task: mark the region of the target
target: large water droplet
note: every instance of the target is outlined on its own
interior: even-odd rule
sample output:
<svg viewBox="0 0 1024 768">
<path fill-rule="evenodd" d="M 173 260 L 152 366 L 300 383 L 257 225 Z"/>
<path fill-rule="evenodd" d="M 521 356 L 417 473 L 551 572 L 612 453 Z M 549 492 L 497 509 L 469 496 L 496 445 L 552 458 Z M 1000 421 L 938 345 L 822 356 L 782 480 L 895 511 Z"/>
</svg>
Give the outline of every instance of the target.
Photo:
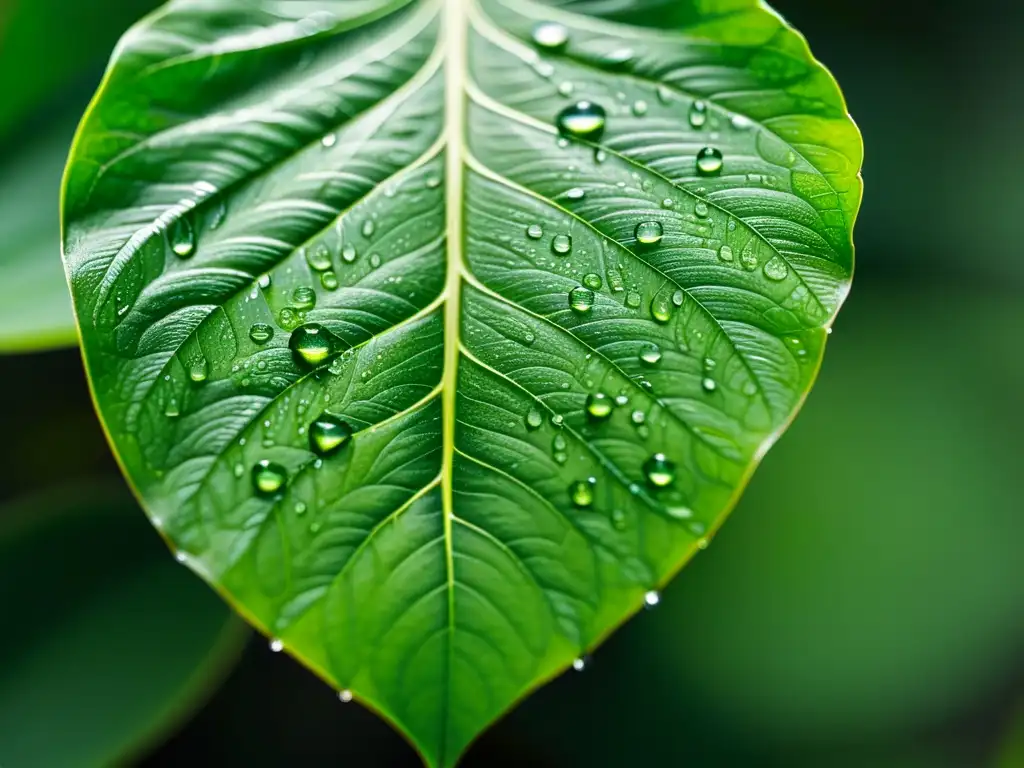
<svg viewBox="0 0 1024 768">
<path fill-rule="evenodd" d="M 782 281 L 788 276 L 789 270 L 787 264 L 780 256 L 776 255 L 765 264 L 763 268 L 764 275 L 769 279 L 775 281 Z"/>
<path fill-rule="evenodd" d="M 565 47 L 568 43 L 569 35 L 567 28 L 561 24 L 554 22 L 540 22 L 534 26 L 532 33 L 532 39 L 535 45 L 546 50 L 556 51 Z"/>
<path fill-rule="evenodd" d="M 537 407 L 531 407 L 528 412 L 525 419 L 527 428 L 532 431 L 538 429 L 543 423 L 543 414 Z"/>
<path fill-rule="evenodd" d="M 315 306 L 317 298 L 316 291 L 310 286 L 298 286 L 293 290 L 292 299 L 295 308 L 301 311 L 311 309 Z"/>
<path fill-rule="evenodd" d="M 588 478 L 587 480 L 577 481 L 571 485 L 569 490 L 572 503 L 578 508 L 588 508 L 594 503 L 594 490 L 596 486 L 596 478 Z"/>
<path fill-rule="evenodd" d="M 566 234 L 559 234 L 552 239 L 551 248 L 556 254 L 563 255 L 570 253 L 572 246 L 572 240 L 570 236 Z"/>
<path fill-rule="evenodd" d="M 334 453 L 339 450 L 351 440 L 353 433 L 351 426 L 345 421 L 335 415 L 324 412 L 317 419 L 313 421 L 309 428 L 309 443 L 312 451 L 321 456 L 326 456 Z"/>
<path fill-rule="evenodd" d="M 318 272 L 322 272 L 331 268 L 332 264 L 330 251 L 325 243 L 320 243 L 314 248 L 306 249 L 306 260 L 311 269 Z"/>
<path fill-rule="evenodd" d="M 716 148 L 710 147 L 705 147 L 697 154 L 696 164 L 697 170 L 699 175 L 707 177 L 716 176 L 720 174 L 723 168 L 724 161 L 722 152 Z"/>
<path fill-rule="evenodd" d="M 253 487 L 257 495 L 264 497 L 273 497 L 278 493 L 287 481 L 287 472 L 284 467 L 275 462 L 264 459 L 256 463 L 252 469 L 251 476 Z"/>
<path fill-rule="evenodd" d="M 576 312 L 583 313 L 590 311 L 594 305 L 595 295 L 593 291 L 583 286 L 578 286 L 569 292 L 568 297 L 569 306 Z"/>
<path fill-rule="evenodd" d="M 255 343 L 261 345 L 266 343 L 271 340 L 274 334 L 273 326 L 263 323 L 255 323 L 250 327 L 249 334 L 250 339 Z"/>
<path fill-rule="evenodd" d="M 193 255 L 195 248 L 195 241 L 194 230 L 190 220 L 183 216 L 172 223 L 170 227 L 168 235 L 171 248 L 174 253 L 179 257 L 185 259 Z"/>
<path fill-rule="evenodd" d="M 634 235 L 638 243 L 642 245 L 653 245 L 658 243 L 662 240 L 664 232 L 662 224 L 657 221 L 645 221 L 637 224 L 634 230 Z"/>
<path fill-rule="evenodd" d="M 671 461 L 662 453 L 657 453 L 648 458 L 643 465 L 643 470 L 650 485 L 656 488 L 664 488 L 670 485 L 674 482 L 676 469 L 675 464 Z"/>
<path fill-rule="evenodd" d="M 597 392 L 588 395 L 585 404 L 586 410 L 591 419 L 598 420 L 602 420 L 606 419 L 611 415 L 614 405 L 614 401 L 607 395 L 601 392 Z"/>
<path fill-rule="evenodd" d="M 579 101 L 561 111 L 557 117 L 556 124 L 559 131 L 562 135 L 571 138 L 596 141 L 600 138 L 604 131 L 606 123 L 606 112 L 600 105 L 587 101 Z"/>
<path fill-rule="evenodd" d="M 700 129 L 707 123 L 707 108 L 705 102 L 698 100 L 693 103 L 689 111 L 688 119 L 691 126 L 695 129 Z"/>
<path fill-rule="evenodd" d="M 328 358 L 335 350 L 335 343 L 336 337 L 327 329 L 316 323 L 309 323 L 295 329 L 289 340 L 289 346 L 298 362 L 309 367 L 315 367 Z"/>
<path fill-rule="evenodd" d="M 654 320 L 661 324 L 666 324 L 671 320 L 673 306 L 669 296 L 662 294 L 657 294 L 651 303 L 651 313 Z"/>
</svg>

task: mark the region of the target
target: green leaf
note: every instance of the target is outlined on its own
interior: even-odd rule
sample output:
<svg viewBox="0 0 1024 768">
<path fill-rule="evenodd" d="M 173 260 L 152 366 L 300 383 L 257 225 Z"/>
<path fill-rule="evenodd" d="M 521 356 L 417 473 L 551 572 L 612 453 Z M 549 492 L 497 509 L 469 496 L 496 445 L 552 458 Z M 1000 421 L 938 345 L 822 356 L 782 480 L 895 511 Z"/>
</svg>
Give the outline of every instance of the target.
<svg viewBox="0 0 1024 768">
<path fill-rule="evenodd" d="M 4 257 L 0 264 L 0 352 L 15 352 L 74 345 L 77 338 L 68 287 L 59 253 L 60 243 L 58 200 L 61 176 L 74 128 L 68 124 L 54 128 L 40 139 L 23 148 L 0 172 L 0 239 L 4 244 Z"/>
<path fill-rule="evenodd" d="M 529 691 L 574 663 L 654 594 L 718 528 L 762 455 L 794 416 L 818 369 L 828 328 L 849 287 L 862 146 L 835 84 L 794 32 L 756 0 L 531 3 L 527 0 L 378 0 L 289 3 L 172 2 L 127 34 L 78 137 L 65 186 L 65 250 L 91 382 L 105 425 L 153 521 L 239 610 L 325 679 L 383 714 L 409 737 L 430 765 L 452 765 L 478 733 Z"/>
<path fill-rule="evenodd" d="M 2 611 L 13 620 L 0 639 L 4 662 L 0 677 L 0 763 L 21 768 L 68 767 L 122 764 L 174 727 L 210 692 L 236 658 L 247 632 L 211 593 L 179 567 L 140 516 L 128 494 L 93 487 L 73 487 L 33 497 L 0 508 L 0 583 L 6 584 Z"/>
</svg>

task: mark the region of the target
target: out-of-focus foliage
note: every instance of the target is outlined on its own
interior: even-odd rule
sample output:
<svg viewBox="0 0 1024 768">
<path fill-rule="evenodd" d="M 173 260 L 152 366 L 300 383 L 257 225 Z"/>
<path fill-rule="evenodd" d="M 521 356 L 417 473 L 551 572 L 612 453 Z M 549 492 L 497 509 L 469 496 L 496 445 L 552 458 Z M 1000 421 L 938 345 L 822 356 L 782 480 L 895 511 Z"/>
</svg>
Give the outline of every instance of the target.
<svg viewBox="0 0 1024 768">
<path fill-rule="evenodd" d="M 0 645 L 0 764 L 14 768 L 71 768 L 119 763 L 168 731 L 217 685 L 228 665 L 234 662 L 247 631 L 215 595 L 175 562 L 127 493 L 120 489 L 73 486 L 0 506 L 0 611 L 5 618 Z"/>
</svg>

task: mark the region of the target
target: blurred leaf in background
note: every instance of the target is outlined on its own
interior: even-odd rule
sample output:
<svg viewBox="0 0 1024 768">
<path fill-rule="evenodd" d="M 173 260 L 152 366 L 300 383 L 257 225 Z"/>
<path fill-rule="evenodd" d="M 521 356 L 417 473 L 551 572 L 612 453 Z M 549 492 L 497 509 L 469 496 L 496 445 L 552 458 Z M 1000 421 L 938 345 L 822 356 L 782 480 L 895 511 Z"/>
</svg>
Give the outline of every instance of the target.
<svg viewBox="0 0 1024 768">
<path fill-rule="evenodd" d="M 130 497 L 118 487 L 72 487 L 27 498 L 0 508 L 0 609 L 8 621 L 0 638 L 0 764 L 14 768 L 69 768 L 114 764 L 137 754 L 163 736 L 209 694 L 237 658 L 248 630 L 207 587 L 176 563 Z"/>
<path fill-rule="evenodd" d="M 0 80 L 4 87 L 0 110 L 0 238 L 4 246 L 0 261 L 0 353 L 74 346 L 76 339 L 69 295 L 60 258 L 59 205 L 60 180 L 74 130 L 101 75 L 105 62 L 118 38 L 133 21 L 159 4 L 153 0 L 103 0 L 99 2 L 67 2 L 63 0 L 8 0 L 0 3 Z"/>
</svg>

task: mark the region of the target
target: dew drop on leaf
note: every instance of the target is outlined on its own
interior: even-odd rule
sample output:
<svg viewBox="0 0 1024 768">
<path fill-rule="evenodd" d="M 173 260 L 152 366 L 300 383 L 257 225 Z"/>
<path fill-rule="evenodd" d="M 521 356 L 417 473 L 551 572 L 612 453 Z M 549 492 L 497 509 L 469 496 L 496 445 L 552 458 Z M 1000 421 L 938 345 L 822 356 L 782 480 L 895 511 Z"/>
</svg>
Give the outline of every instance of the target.
<svg viewBox="0 0 1024 768">
<path fill-rule="evenodd" d="M 640 307 L 642 302 L 642 298 L 639 292 L 631 290 L 627 292 L 625 300 L 626 305 L 631 308 L 636 309 Z"/>
<path fill-rule="evenodd" d="M 301 310 L 306 310 L 311 309 L 315 306 L 317 297 L 315 290 L 310 286 L 297 286 L 292 293 L 292 300 L 296 309 Z"/>
<path fill-rule="evenodd" d="M 690 125 L 695 129 L 700 129 L 706 124 L 707 118 L 707 108 L 705 102 L 699 100 L 692 103 L 689 111 L 688 118 Z"/>
<path fill-rule="evenodd" d="M 595 295 L 593 291 L 583 286 L 578 286 L 569 292 L 568 297 L 569 306 L 576 312 L 581 313 L 589 312 L 593 307 L 595 299 Z"/>
<path fill-rule="evenodd" d="M 658 243 L 662 240 L 664 232 L 662 224 L 657 221 L 645 221 L 637 224 L 634 230 L 635 239 L 642 245 L 653 245 Z"/>
<path fill-rule="evenodd" d="M 320 243 L 314 248 L 306 249 L 305 255 L 307 263 L 311 269 L 318 272 L 322 272 L 331 268 L 332 264 L 330 251 L 325 243 Z"/>
<path fill-rule="evenodd" d="M 331 132 L 324 135 L 321 139 L 321 145 L 326 148 L 334 147 L 337 141 L 337 137 L 335 133 Z"/>
<path fill-rule="evenodd" d="M 783 259 L 776 255 L 765 264 L 763 268 L 763 272 L 766 277 L 773 281 L 782 281 L 788 276 L 789 270 L 787 265 Z"/>
<path fill-rule="evenodd" d="M 329 270 L 322 273 L 320 278 L 321 285 L 327 290 L 335 290 L 339 287 L 339 283 L 337 275 L 333 270 Z"/>
<path fill-rule="evenodd" d="M 632 106 L 632 111 L 634 115 L 638 116 L 642 116 L 646 114 L 648 110 L 648 105 L 646 101 L 642 100 L 636 100 Z"/>
<path fill-rule="evenodd" d="M 580 187 L 576 187 L 569 189 L 566 193 L 566 197 L 571 200 L 582 200 L 585 196 L 585 190 Z"/>
<path fill-rule="evenodd" d="M 557 115 L 556 124 L 559 131 L 564 137 L 595 141 L 599 139 L 604 131 L 606 123 L 606 110 L 599 105 L 589 101 L 579 101 L 563 110 Z"/>
<path fill-rule="evenodd" d="M 297 313 L 292 308 L 286 307 L 281 310 L 278 314 L 278 323 L 284 328 L 290 330 L 294 328 L 299 324 L 300 320 Z"/>
<path fill-rule="evenodd" d="M 705 377 L 702 381 L 702 385 L 703 389 L 707 392 L 713 392 L 717 389 L 717 385 L 714 379 L 709 377 Z"/>
<path fill-rule="evenodd" d="M 526 416 L 525 420 L 527 428 L 532 431 L 537 429 L 543 424 L 543 415 L 540 410 L 535 407 L 531 407 Z"/>
<path fill-rule="evenodd" d="M 341 256 L 344 262 L 351 264 L 357 259 L 357 251 L 354 245 L 349 243 L 344 245 L 341 251 Z"/>
<path fill-rule="evenodd" d="M 570 487 L 569 491 L 571 500 L 574 506 L 578 508 L 587 508 L 593 505 L 594 499 L 594 491 L 596 484 L 596 478 L 588 478 L 588 479 L 574 482 Z"/>
<path fill-rule="evenodd" d="M 602 279 L 597 273 L 587 273 L 583 278 L 583 285 L 588 288 L 596 291 L 602 287 Z"/>
<path fill-rule="evenodd" d="M 271 497 L 277 494 L 287 481 L 287 473 L 283 466 L 275 462 L 264 459 L 256 463 L 252 469 L 251 476 L 253 488 L 258 496 Z"/>
<path fill-rule="evenodd" d="M 724 161 L 722 152 L 716 148 L 710 147 L 705 147 L 697 154 L 696 165 L 698 174 L 705 177 L 717 176 L 722 172 Z"/>
<path fill-rule="evenodd" d="M 535 240 L 540 240 L 543 236 L 543 229 L 541 225 L 537 224 L 532 224 L 527 227 L 526 233 L 529 238 Z"/>
<path fill-rule="evenodd" d="M 646 413 L 642 410 L 633 410 L 630 417 L 633 424 L 638 426 L 643 425 L 646 421 Z"/>
<path fill-rule="evenodd" d="M 339 700 L 343 703 L 350 703 L 353 699 L 353 695 L 351 691 L 346 689 L 339 692 L 338 695 Z"/>
<path fill-rule="evenodd" d="M 709 214 L 709 209 L 707 204 L 703 201 L 698 201 L 695 205 L 694 211 L 697 216 L 701 218 L 706 218 Z"/>
<path fill-rule="evenodd" d="M 646 460 L 643 466 L 643 470 L 649 484 L 655 488 L 664 488 L 670 486 L 675 480 L 675 475 L 676 469 L 675 464 L 662 453 L 656 453 Z"/>
<path fill-rule="evenodd" d="M 195 248 L 195 239 L 193 226 L 188 218 L 183 216 L 172 223 L 168 233 L 170 245 L 173 252 L 179 257 L 183 259 L 189 258 L 193 255 Z"/>
<path fill-rule="evenodd" d="M 665 324 L 670 321 L 672 314 L 672 305 L 668 296 L 659 293 L 651 302 L 651 314 L 654 320 L 661 324 Z"/>
<path fill-rule="evenodd" d="M 660 347 L 654 344 L 641 352 L 640 357 L 641 361 L 651 366 L 656 365 L 662 360 L 662 353 Z"/>
<path fill-rule="evenodd" d="M 570 236 L 565 234 L 559 234 L 552 239 L 551 248 L 556 254 L 563 255 L 570 253 L 572 246 L 572 240 Z"/>
<path fill-rule="evenodd" d="M 295 329 L 289 340 L 289 346 L 297 362 L 307 367 L 314 367 L 329 357 L 334 351 L 333 334 L 321 325 L 314 323 L 309 323 Z"/>
<path fill-rule="evenodd" d="M 559 84 L 558 88 L 558 92 L 561 96 L 568 97 L 572 95 L 575 89 L 574 84 L 570 81 L 564 81 Z"/>
<path fill-rule="evenodd" d="M 616 508 L 612 510 L 610 517 L 613 528 L 620 531 L 624 530 L 627 526 L 627 520 L 626 513 L 621 509 Z"/>
<path fill-rule="evenodd" d="M 732 262 L 734 257 L 732 247 L 724 243 L 720 248 L 718 252 L 718 255 L 721 261 L 728 263 Z"/>
<path fill-rule="evenodd" d="M 567 28 L 561 24 L 554 22 L 540 22 L 534 26 L 532 33 L 532 40 L 537 47 L 547 50 L 556 51 L 565 47 L 568 43 L 569 35 Z"/>
<path fill-rule="evenodd" d="M 282 651 L 284 647 L 284 644 L 282 640 L 276 638 L 271 640 L 269 644 L 269 648 L 271 652 L 278 653 Z"/>
<path fill-rule="evenodd" d="M 654 590 L 651 590 L 646 593 L 644 597 L 644 606 L 649 609 L 656 607 L 661 601 L 660 593 Z"/>
<path fill-rule="evenodd" d="M 586 410 L 590 418 L 598 421 L 607 419 L 611 415 L 614 405 L 614 401 L 607 395 L 600 392 L 588 394 L 585 405 Z"/>
<path fill-rule="evenodd" d="M 201 383 L 207 380 L 209 364 L 205 358 L 200 358 L 192 362 L 189 371 L 189 375 L 191 380 L 196 383 Z"/>
<path fill-rule="evenodd" d="M 352 438 L 353 430 L 347 422 L 336 416 L 325 412 L 312 422 L 309 428 L 309 443 L 312 451 L 321 456 L 327 456 L 336 452 L 346 445 Z"/>
</svg>

